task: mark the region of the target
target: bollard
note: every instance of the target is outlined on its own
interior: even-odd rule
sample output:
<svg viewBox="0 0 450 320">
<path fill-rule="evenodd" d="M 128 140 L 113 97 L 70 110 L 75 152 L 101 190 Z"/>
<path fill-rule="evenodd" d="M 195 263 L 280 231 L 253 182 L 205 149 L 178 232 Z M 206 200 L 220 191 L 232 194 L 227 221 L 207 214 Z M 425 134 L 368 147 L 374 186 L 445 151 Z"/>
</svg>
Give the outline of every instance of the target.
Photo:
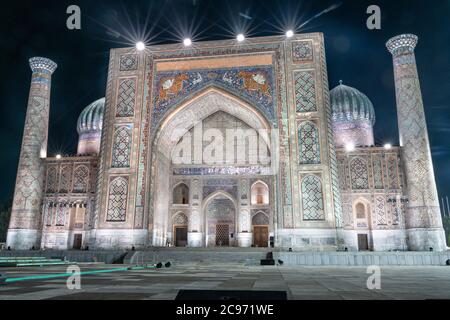
<svg viewBox="0 0 450 320">
<path fill-rule="evenodd" d="M 6 281 L 7 277 L 6 273 L 0 273 L 0 285 L 6 284 Z"/>
</svg>

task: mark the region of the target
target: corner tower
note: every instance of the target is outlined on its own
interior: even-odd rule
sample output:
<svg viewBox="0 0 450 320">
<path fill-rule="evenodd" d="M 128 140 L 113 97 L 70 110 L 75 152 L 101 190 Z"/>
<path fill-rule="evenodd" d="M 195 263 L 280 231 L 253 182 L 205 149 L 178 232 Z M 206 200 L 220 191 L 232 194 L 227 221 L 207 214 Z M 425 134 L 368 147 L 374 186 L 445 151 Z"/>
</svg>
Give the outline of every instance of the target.
<svg viewBox="0 0 450 320">
<path fill-rule="evenodd" d="M 423 103 L 415 57 L 414 50 L 418 40 L 417 36 L 410 34 L 402 34 L 391 39 L 385 44 L 393 57 L 399 132 L 401 152 L 404 165 L 407 185 L 406 191 L 409 200 L 407 204 L 405 219 L 408 245 L 410 250 L 418 251 L 429 250 L 441 251 L 446 250 L 446 244 L 434 174 Z"/>
<path fill-rule="evenodd" d="M 51 77 L 58 65 L 49 59 L 40 57 L 34 57 L 29 60 L 30 66 L 32 70 L 32 77 L 23 136 L 19 162 L 13 203 L 10 223 L 7 238 L 7 245 L 14 249 L 29 249 L 33 246 L 37 248 L 40 242 L 41 204 L 44 187 L 44 164 L 42 158 L 46 158 L 47 148 L 51 80 Z"/>
</svg>

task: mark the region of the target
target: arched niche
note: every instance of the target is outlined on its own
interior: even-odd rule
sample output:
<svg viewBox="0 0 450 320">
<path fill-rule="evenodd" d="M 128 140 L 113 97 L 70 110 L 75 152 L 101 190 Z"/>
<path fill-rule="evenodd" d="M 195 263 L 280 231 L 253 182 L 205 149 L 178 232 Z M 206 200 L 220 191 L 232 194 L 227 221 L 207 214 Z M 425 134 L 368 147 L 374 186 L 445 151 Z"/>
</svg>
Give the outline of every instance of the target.
<svg viewBox="0 0 450 320">
<path fill-rule="evenodd" d="M 271 147 L 270 140 L 271 124 L 258 109 L 235 96 L 219 88 L 209 87 L 188 101 L 182 103 L 173 109 L 164 119 L 159 126 L 153 139 L 152 147 L 149 152 L 149 158 L 151 162 L 148 182 L 150 186 L 149 199 L 150 209 L 149 218 L 149 226 L 153 233 L 153 246 L 164 246 L 166 241 L 169 218 L 169 208 L 171 195 L 170 180 L 173 171 L 172 164 L 172 154 L 175 147 L 182 137 L 199 122 L 218 111 L 223 111 L 239 119 L 255 130 L 261 130 L 261 137 L 267 145 L 270 151 Z"/>
<path fill-rule="evenodd" d="M 251 190 L 251 204 L 254 205 L 268 205 L 270 201 L 270 199 L 269 188 L 267 184 L 261 181 L 257 181 L 252 185 Z"/>
<path fill-rule="evenodd" d="M 182 205 L 189 204 L 189 187 L 184 183 L 179 183 L 173 188 L 172 197 L 173 204 L 178 205 Z"/>
</svg>

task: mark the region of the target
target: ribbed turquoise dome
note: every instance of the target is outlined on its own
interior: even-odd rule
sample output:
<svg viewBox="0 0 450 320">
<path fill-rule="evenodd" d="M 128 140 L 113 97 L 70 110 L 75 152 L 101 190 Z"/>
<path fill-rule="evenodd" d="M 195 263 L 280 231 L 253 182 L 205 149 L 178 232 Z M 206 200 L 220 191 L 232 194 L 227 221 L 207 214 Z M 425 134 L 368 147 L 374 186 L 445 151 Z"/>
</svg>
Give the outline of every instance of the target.
<svg viewBox="0 0 450 320">
<path fill-rule="evenodd" d="M 105 102 L 105 98 L 101 98 L 88 105 L 81 113 L 78 119 L 77 126 L 77 130 L 79 134 L 89 133 L 99 131 L 101 131 L 102 127 L 104 108 Z"/>
<path fill-rule="evenodd" d="M 375 122 L 375 113 L 373 105 L 367 96 L 355 88 L 343 85 L 341 80 L 339 85 L 330 91 L 330 96 L 333 120 L 336 121 L 348 120 L 346 121 L 361 120 L 369 120 L 373 126 Z"/>
</svg>

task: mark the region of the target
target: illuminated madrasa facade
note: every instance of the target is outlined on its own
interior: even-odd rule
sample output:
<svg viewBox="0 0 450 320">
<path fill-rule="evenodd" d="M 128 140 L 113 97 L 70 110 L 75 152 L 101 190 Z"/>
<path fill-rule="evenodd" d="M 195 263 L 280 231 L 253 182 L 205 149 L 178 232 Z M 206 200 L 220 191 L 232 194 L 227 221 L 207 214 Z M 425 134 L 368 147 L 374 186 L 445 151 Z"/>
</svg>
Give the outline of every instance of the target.
<svg viewBox="0 0 450 320">
<path fill-rule="evenodd" d="M 323 34 L 313 33 L 282 37 L 267 37 L 248 39 L 239 43 L 232 40 L 197 43 L 193 46 L 171 45 L 152 46 L 140 51 L 135 48 L 111 49 L 105 99 L 95 101 L 82 111 L 77 126 L 79 136 L 78 155 L 69 157 L 47 157 L 47 144 L 51 77 L 57 66 L 51 60 L 38 57 L 30 59 L 32 80 L 7 243 L 12 249 L 46 248 L 61 249 L 121 249 L 172 246 L 205 247 L 269 247 L 298 250 L 388 250 L 443 251 L 446 246 L 414 53 L 417 39 L 414 35 L 401 35 L 388 41 L 387 47 L 393 57 L 400 141 L 400 147 L 374 146 L 375 110 L 368 97 L 356 89 L 342 83 L 329 91 Z"/>
</svg>

